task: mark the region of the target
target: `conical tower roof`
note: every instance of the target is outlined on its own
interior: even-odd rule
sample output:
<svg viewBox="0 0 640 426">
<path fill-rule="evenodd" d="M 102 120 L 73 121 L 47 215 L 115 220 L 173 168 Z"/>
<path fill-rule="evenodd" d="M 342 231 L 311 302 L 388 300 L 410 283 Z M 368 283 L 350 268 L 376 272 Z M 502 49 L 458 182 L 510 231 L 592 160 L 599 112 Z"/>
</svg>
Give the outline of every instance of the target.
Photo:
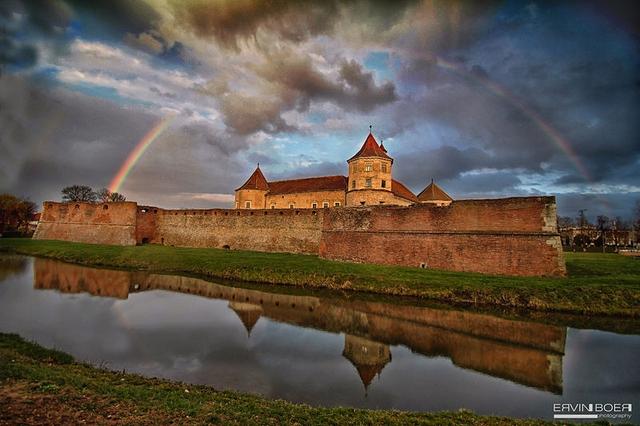
<svg viewBox="0 0 640 426">
<path fill-rule="evenodd" d="M 263 312 L 262 308 L 260 306 L 248 303 L 230 302 L 228 306 L 233 310 L 240 319 L 249 334 L 250 334 L 253 328 L 260 318 Z"/>
<path fill-rule="evenodd" d="M 391 354 L 389 350 L 389 346 L 385 344 L 369 340 L 365 338 L 347 334 L 345 337 L 345 347 L 343 352 L 343 356 L 350 361 L 357 371 L 366 391 L 376 375 L 379 375 L 384 368 L 391 360 Z"/>
<path fill-rule="evenodd" d="M 422 202 L 435 201 L 454 201 L 444 190 L 434 183 L 433 178 L 431 182 L 418 196 L 418 201 Z"/>
<path fill-rule="evenodd" d="M 240 187 L 235 190 L 251 189 L 258 190 L 265 190 L 265 191 L 269 190 L 269 186 L 267 181 L 260 168 L 258 164 L 256 169 L 245 183 Z"/>
<path fill-rule="evenodd" d="M 370 131 L 360 150 L 352 157 L 347 161 L 350 161 L 360 157 L 379 157 L 392 160 L 391 159 L 383 148 L 382 149 Z"/>
</svg>

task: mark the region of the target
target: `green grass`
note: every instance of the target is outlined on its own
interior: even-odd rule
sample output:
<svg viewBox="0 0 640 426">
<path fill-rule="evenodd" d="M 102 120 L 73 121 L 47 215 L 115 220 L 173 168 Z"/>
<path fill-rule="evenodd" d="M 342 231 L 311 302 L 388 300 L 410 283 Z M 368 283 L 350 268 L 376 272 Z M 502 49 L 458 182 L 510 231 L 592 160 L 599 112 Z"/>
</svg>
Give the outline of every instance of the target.
<svg viewBox="0 0 640 426">
<path fill-rule="evenodd" d="M 391 266 L 346 263 L 321 259 L 316 256 L 197 248 L 179 248 L 151 245 L 128 247 L 21 239 L 0 239 L 0 250 L 29 255 L 47 257 L 80 264 L 120 268 L 138 269 L 162 273 L 186 273 L 215 278 L 238 280 L 256 283 L 289 285 L 305 288 L 323 288 L 391 295 L 412 296 L 454 304 L 468 304 L 571 313 L 640 317 L 640 260 L 615 254 L 579 253 L 566 253 L 568 278 L 508 277 Z"/>
<path fill-rule="evenodd" d="M 22 399 L 32 406 L 37 401 L 36 410 L 60 413 L 67 416 L 63 421 L 70 422 L 66 412 L 73 411 L 74 422 L 92 422 L 108 409 L 109 415 L 126 419 L 125 423 L 175 424 L 303 424 L 307 425 L 334 424 L 364 424 L 483 425 L 533 425 L 552 424 L 539 420 L 519 420 L 502 417 L 480 416 L 467 411 L 428 413 L 416 413 L 391 410 L 368 410 L 345 408 L 318 408 L 229 391 L 221 392 L 205 386 L 197 386 L 107 371 L 74 362 L 70 356 L 25 341 L 17 335 L 0 333 L 0 399 L 6 404 L 3 410 L 16 416 L 23 415 L 24 406 L 18 404 Z M 63 423 L 58 417 L 53 423 Z"/>
</svg>

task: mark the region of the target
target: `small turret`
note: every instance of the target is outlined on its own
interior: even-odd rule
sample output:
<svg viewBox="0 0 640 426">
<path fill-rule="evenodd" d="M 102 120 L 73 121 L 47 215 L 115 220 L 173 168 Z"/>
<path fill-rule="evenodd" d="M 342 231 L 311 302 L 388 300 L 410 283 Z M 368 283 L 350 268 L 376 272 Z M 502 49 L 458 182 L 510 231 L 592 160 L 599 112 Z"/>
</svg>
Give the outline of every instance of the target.
<svg viewBox="0 0 640 426">
<path fill-rule="evenodd" d="M 438 206 L 446 206 L 450 204 L 453 200 L 445 191 L 436 184 L 435 184 L 433 178 L 430 183 L 418 196 L 418 202 L 426 204 L 432 204 Z"/>
</svg>

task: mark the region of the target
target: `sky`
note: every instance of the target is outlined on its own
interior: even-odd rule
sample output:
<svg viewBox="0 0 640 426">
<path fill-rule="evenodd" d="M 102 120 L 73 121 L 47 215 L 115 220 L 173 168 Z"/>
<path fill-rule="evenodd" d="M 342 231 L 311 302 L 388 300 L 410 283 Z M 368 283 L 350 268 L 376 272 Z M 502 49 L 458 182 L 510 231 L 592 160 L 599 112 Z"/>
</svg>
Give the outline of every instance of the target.
<svg viewBox="0 0 640 426">
<path fill-rule="evenodd" d="M 371 127 L 394 159 L 393 176 L 418 194 L 433 178 L 455 199 L 556 195 L 560 215 L 576 217 L 578 209 L 587 209 L 587 215 L 629 216 L 640 197 L 640 56 L 638 6 L 631 2 L 603 1 L 541 2 L 531 1 L 316 1 L 94 0 L 25 1 L 5 0 L 0 5 L 0 189 L 36 201 L 59 200 L 61 187 L 82 183 L 97 188 L 108 187 L 136 146 L 154 128 L 159 133 L 130 169 L 118 190 L 130 200 L 167 208 L 233 207 L 233 194 L 259 163 L 268 180 L 347 173 L 346 160 L 359 150 Z"/>
</svg>

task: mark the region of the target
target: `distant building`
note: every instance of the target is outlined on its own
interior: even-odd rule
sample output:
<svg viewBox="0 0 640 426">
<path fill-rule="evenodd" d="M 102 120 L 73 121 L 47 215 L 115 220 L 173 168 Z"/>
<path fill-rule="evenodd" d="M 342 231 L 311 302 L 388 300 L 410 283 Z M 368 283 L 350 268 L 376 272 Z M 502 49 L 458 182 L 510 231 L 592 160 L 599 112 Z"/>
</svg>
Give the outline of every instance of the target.
<svg viewBox="0 0 640 426">
<path fill-rule="evenodd" d="M 245 183 L 235 191 L 235 209 L 322 208 L 348 206 L 383 205 L 398 205 L 405 206 L 417 203 L 427 203 L 446 207 L 453 199 L 432 181 L 417 197 L 402 183 L 392 178 L 393 159 L 388 154 L 383 144 L 379 144 L 370 132 L 359 151 L 348 160 L 348 176 L 326 176 L 268 182 L 259 166 Z"/>
</svg>

